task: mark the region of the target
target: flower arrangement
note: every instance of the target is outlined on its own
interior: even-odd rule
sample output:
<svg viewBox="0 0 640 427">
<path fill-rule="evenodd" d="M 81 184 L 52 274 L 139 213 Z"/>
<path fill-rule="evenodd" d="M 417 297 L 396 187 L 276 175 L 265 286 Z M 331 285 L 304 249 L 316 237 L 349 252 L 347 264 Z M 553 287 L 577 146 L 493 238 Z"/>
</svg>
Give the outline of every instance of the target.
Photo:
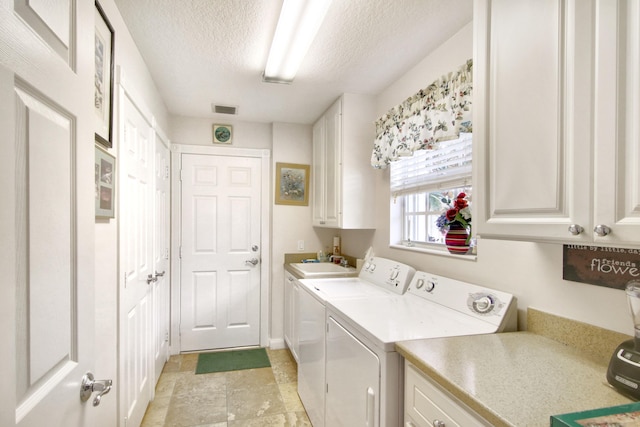
<svg viewBox="0 0 640 427">
<path fill-rule="evenodd" d="M 443 233 L 453 224 L 459 224 L 465 228 L 471 228 L 471 213 L 468 202 L 466 199 L 466 193 L 462 192 L 458 194 L 456 199 L 452 200 L 447 197 L 443 197 L 441 200 L 444 204 L 448 205 L 448 209 L 440 215 L 436 221 L 436 225 Z"/>
</svg>

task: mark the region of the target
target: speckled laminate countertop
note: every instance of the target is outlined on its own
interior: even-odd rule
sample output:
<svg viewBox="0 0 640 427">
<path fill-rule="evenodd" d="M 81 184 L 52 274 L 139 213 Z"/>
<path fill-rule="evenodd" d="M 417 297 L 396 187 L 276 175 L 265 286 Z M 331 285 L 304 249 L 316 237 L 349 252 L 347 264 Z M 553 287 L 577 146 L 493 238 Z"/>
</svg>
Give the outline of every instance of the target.
<svg viewBox="0 0 640 427">
<path fill-rule="evenodd" d="M 497 334 L 410 341 L 396 343 L 397 351 L 437 383 L 488 421 L 495 426 L 514 426 L 521 427 L 550 426 L 550 415 L 555 415 L 624 404 L 632 402 L 607 384 L 606 377 L 606 366 L 592 357 L 586 357 L 578 350 L 540 335 L 528 332 L 514 332 Z"/>
</svg>

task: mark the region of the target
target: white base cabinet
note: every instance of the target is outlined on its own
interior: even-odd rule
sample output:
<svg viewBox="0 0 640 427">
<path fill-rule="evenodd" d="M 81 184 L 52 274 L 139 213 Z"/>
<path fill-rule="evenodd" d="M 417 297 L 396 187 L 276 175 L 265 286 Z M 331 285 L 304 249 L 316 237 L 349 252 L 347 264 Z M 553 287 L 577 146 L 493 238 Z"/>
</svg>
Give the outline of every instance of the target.
<svg viewBox="0 0 640 427">
<path fill-rule="evenodd" d="M 374 189 L 375 171 L 370 164 L 371 152 L 375 135 L 375 127 L 373 123 L 375 116 L 373 97 L 353 94 L 343 94 L 318 120 L 313 127 L 313 160 L 311 201 L 312 205 L 312 226 L 343 229 L 375 229 L 373 210 L 375 198 Z"/>
<path fill-rule="evenodd" d="M 284 277 L 284 297 L 285 301 L 284 308 L 284 336 L 285 342 L 296 362 L 299 363 L 299 332 L 298 328 L 299 304 L 299 284 L 297 280 L 292 274 L 285 270 Z"/>
<path fill-rule="evenodd" d="M 554 0 L 474 0 L 474 162 L 475 230 L 480 237 L 526 240 L 556 241 L 569 243 L 636 244 L 640 242 L 640 58 L 640 6 L 638 1 Z"/>
<path fill-rule="evenodd" d="M 469 409 L 430 380 L 409 362 L 405 362 L 405 394 L 404 398 L 405 418 L 404 423 L 406 427 L 473 427 L 480 426 L 485 427 L 491 425 Z"/>
</svg>

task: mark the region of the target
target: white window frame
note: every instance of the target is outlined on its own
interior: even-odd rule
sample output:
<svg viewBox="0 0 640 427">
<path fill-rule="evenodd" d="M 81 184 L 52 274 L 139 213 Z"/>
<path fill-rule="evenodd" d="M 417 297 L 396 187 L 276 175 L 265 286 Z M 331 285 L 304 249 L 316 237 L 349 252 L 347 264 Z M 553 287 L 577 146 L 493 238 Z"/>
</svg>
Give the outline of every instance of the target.
<svg viewBox="0 0 640 427">
<path fill-rule="evenodd" d="M 390 246 L 395 248 L 449 255 L 444 243 L 414 242 L 404 239 L 404 226 L 406 222 L 403 200 L 404 196 L 413 194 L 445 191 L 458 188 L 472 186 L 472 151 L 471 134 L 461 134 L 459 139 L 442 142 L 437 149 L 426 151 L 416 151 L 412 157 L 407 157 L 391 163 L 390 182 Z M 466 257 L 455 256 L 462 258 L 471 258 Z"/>
</svg>

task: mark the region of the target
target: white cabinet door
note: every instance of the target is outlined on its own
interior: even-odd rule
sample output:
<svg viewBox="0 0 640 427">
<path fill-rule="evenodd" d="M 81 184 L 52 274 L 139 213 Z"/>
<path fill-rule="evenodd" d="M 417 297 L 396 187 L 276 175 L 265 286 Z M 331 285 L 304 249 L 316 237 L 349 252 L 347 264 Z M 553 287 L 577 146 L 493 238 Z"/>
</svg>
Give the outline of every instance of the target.
<svg viewBox="0 0 640 427">
<path fill-rule="evenodd" d="M 299 343 L 298 334 L 298 328 L 297 323 L 298 319 L 299 293 L 299 285 L 297 282 L 295 277 L 289 272 L 285 271 L 284 286 L 285 305 L 284 328 L 284 340 L 297 363 L 299 361 L 298 352 Z"/>
<path fill-rule="evenodd" d="M 587 235 L 572 236 L 568 231 L 569 224 L 580 224 L 586 228 L 591 226 L 590 156 L 591 126 L 591 19 L 592 1 L 568 2 L 552 0 L 476 0 L 474 12 L 475 38 L 474 67 L 474 192 L 477 196 L 474 223 L 479 236 L 524 239 L 587 240 Z"/>
<path fill-rule="evenodd" d="M 341 178 L 343 143 L 341 129 L 342 131 L 342 102 L 338 99 L 329 109 L 325 114 L 326 118 L 325 147 L 325 194 L 324 198 L 325 204 L 324 212 L 325 222 L 325 226 L 338 228 L 342 226 L 342 211 L 341 213 L 342 187 Z"/>
<path fill-rule="evenodd" d="M 326 381 L 327 385 L 326 404 L 326 425 L 333 427 L 345 427 L 360 426 L 375 427 L 380 426 L 380 361 L 377 355 L 342 326 L 330 315 L 327 320 L 326 353 Z"/>
<path fill-rule="evenodd" d="M 312 199 L 313 225 L 319 227 L 350 229 L 375 229 L 374 215 L 370 215 L 374 205 L 374 171 L 369 162 L 372 144 L 375 136 L 373 104 L 372 98 L 365 95 L 343 94 L 323 115 L 313 126 L 313 186 Z"/>
<path fill-rule="evenodd" d="M 479 236 L 513 239 L 556 241 L 571 243 L 637 244 L 640 240 L 640 133 L 637 117 L 640 113 L 640 20 L 637 1 L 608 2 L 535 0 L 476 0 L 474 12 L 475 31 L 474 180 L 476 199 L 476 229 Z"/>
<path fill-rule="evenodd" d="M 313 145 L 314 185 L 312 202 L 313 222 L 314 226 L 337 228 L 341 227 L 340 209 L 341 191 L 340 187 L 341 135 L 341 100 L 337 100 L 316 123 L 313 128 Z"/>
<path fill-rule="evenodd" d="M 596 50 L 595 143 L 594 162 L 595 208 L 594 225 L 605 225 L 611 229 L 607 236 L 593 235 L 597 243 L 617 242 L 638 244 L 640 240 L 640 120 L 640 26 L 640 3 L 636 1 L 599 2 L 596 17 L 596 46 Z"/>
<path fill-rule="evenodd" d="M 325 177 L 326 173 L 325 170 L 326 156 L 325 152 L 326 118 L 324 115 L 314 124 L 312 138 L 313 143 L 312 150 L 312 154 L 313 158 L 311 176 L 312 174 L 312 189 L 311 193 L 312 215 L 312 224 L 315 226 L 325 226 L 326 222 L 325 217 L 325 191 L 326 181 Z"/>
</svg>

